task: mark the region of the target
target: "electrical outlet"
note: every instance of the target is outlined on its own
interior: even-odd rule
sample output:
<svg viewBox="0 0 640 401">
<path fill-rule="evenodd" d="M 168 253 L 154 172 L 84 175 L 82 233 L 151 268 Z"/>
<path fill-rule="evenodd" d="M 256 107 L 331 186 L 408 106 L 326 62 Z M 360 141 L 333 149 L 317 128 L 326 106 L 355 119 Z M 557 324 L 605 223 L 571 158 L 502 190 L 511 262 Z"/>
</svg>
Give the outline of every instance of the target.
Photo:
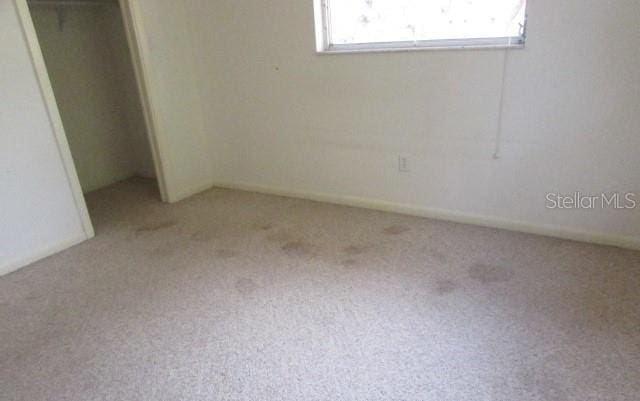
<svg viewBox="0 0 640 401">
<path fill-rule="evenodd" d="M 398 159 L 398 171 L 402 173 L 408 173 L 409 171 L 409 169 L 408 158 L 404 156 L 399 156 Z"/>
</svg>

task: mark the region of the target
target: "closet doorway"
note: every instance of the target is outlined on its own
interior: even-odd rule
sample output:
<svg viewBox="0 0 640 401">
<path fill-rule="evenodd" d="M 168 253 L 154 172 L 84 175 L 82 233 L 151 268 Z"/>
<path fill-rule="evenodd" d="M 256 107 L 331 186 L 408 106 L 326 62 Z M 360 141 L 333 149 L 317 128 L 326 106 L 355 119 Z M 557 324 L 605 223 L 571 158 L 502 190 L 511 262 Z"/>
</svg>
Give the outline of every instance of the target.
<svg viewBox="0 0 640 401">
<path fill-rule="evenodd" d="M 145 97 L 140 95 L 145 91 L 143 71 L 137 58 L 138 50 L 132 22 L 124 9 L 129 5 L 123 0 L 121 5 L 117 0 L 27 0 L 30 19 L 35 29 L 37 43 L 46 67 L 46 74 L 50 82 L 73 161 L 73 168 L 69 174 L 76 173 L 83 195 L 134 177 L 142 177 L 148 180 L 155 180 L 158 198 L 165 200 L 162 173 L 157 157 L 155 137 Z M 47 91 L 47 85 L 42 85 L 43 91 Z"/>
</svg>

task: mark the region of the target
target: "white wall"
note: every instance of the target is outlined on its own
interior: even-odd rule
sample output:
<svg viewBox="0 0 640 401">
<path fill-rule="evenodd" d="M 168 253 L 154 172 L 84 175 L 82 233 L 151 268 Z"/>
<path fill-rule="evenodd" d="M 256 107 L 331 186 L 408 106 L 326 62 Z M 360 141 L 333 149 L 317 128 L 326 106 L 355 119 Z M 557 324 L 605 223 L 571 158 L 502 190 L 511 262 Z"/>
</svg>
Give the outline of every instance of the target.
<svg viewBox="0 0 640 401">
<path fill-rule="evenodd" d="M 89 7 L 65 7 L 65 21 L 63 31 L 59 29 L 56 8 L 47 6 L 31 6 L 31 13 L 65 128 L 83 190 L 87 192 L 109 185 L 135 175 L 154 176 L 154 170 L 140 103 L 120 11 L 117 6 Z"/>
<path fill-rule="evenodd" d="M 546 211 L 544 195 L 549 191 L 569 192 L 640 191 L 640 157 L 638 69 L 640 65 L 640 26 L 634 19 L 640 12 L 640 3 L 629 0 L 612 2 L 539 0 L 530 2 L 529 38 L 526 50 L 509 52 L 505 98 L 503 158 L 492 160 L 504 51 L 462 51 L 316 56 L 311 1 L 206 0 L 145 2 L 130 0 L 135 12 L 158 126 L 158 147 L 162 155 L 170 201 L 178 200 L 210 185 L 214 182 L 411 212 L 598 241 L 640 247 L 640 214 L 636 211 Z M 0 2 L 0 90 L 0 273 L 86 238 L 64 170 L 12 2 Z M 408 155 L 411 173 L 397 173 L 397 155 Z"/>
<path fill-rule="evenodd" d="M 84 232 L 81 218 L 77 210 L 71 185 L 66 176 L 61 154 L 57 146 L 44 101 L 13 1 L 1 1 L 0 6 L 0 46 L 2 53 L 0 60 L 0 146 L 0 275 L 85 239 L 93 234 Z"/>
<path fill-rule="evenodd" d="M 195 0 L 187 3 L 199 84 L 207 112 L 206 127 L 215 145 L 211 150 L 214 179 L 219 183 L 425 214 L 603 242 L 640 247 L 640 213 L 633 211 L 550 211 L 545 208 L 546 192 L 640 191 L 640 117 L 639 109 L 640 27 L 635 16 L 640 15 L 640 2 L 626 0 L 611 2 L 572 0 L 541 0 L 529 2 L 529 38 L 525 50 L 512 50 L 508 56 L 504 110 L 502 159 L 493 161 L 504 51 L 491 50 L 441 51 L 377 54 L 315 55 L 313 1 Z M 410 174 L 397 172 L 397 155 L 409 156 Z"/>
</svg>

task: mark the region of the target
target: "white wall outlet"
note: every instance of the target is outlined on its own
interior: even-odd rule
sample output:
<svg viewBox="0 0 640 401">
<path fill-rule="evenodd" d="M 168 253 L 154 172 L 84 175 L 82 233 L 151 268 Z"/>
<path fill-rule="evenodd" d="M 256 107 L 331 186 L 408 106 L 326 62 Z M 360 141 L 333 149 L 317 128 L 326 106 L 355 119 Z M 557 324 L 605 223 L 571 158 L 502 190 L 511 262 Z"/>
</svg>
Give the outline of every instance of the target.
<svg viewBox="0 0 640 401">
<path fill-rule="evenodd" d="M 409 171 L 409 169 L 408 158 L 404 156 L 400 155 L 398 158 L 398 171 L 402 173 L 408 173 Z"/>
</svg>

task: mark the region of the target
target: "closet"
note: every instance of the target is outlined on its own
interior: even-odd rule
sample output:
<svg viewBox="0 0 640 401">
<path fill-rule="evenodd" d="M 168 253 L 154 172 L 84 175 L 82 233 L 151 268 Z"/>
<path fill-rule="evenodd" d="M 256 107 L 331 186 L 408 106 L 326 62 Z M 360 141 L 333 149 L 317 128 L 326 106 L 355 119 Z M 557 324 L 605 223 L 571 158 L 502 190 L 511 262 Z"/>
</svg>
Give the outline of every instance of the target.
<svg viewBox="0 0 640 401">
<path fill-rule="evenodd" d="M 117 1 L 109 0 L 28 0 L 29 8 L 63 124 L 83 192 L 93 191 L 135 176 L 155 178 L 154 165 L 132 61 L 120 7 Z"/>
</svg>

